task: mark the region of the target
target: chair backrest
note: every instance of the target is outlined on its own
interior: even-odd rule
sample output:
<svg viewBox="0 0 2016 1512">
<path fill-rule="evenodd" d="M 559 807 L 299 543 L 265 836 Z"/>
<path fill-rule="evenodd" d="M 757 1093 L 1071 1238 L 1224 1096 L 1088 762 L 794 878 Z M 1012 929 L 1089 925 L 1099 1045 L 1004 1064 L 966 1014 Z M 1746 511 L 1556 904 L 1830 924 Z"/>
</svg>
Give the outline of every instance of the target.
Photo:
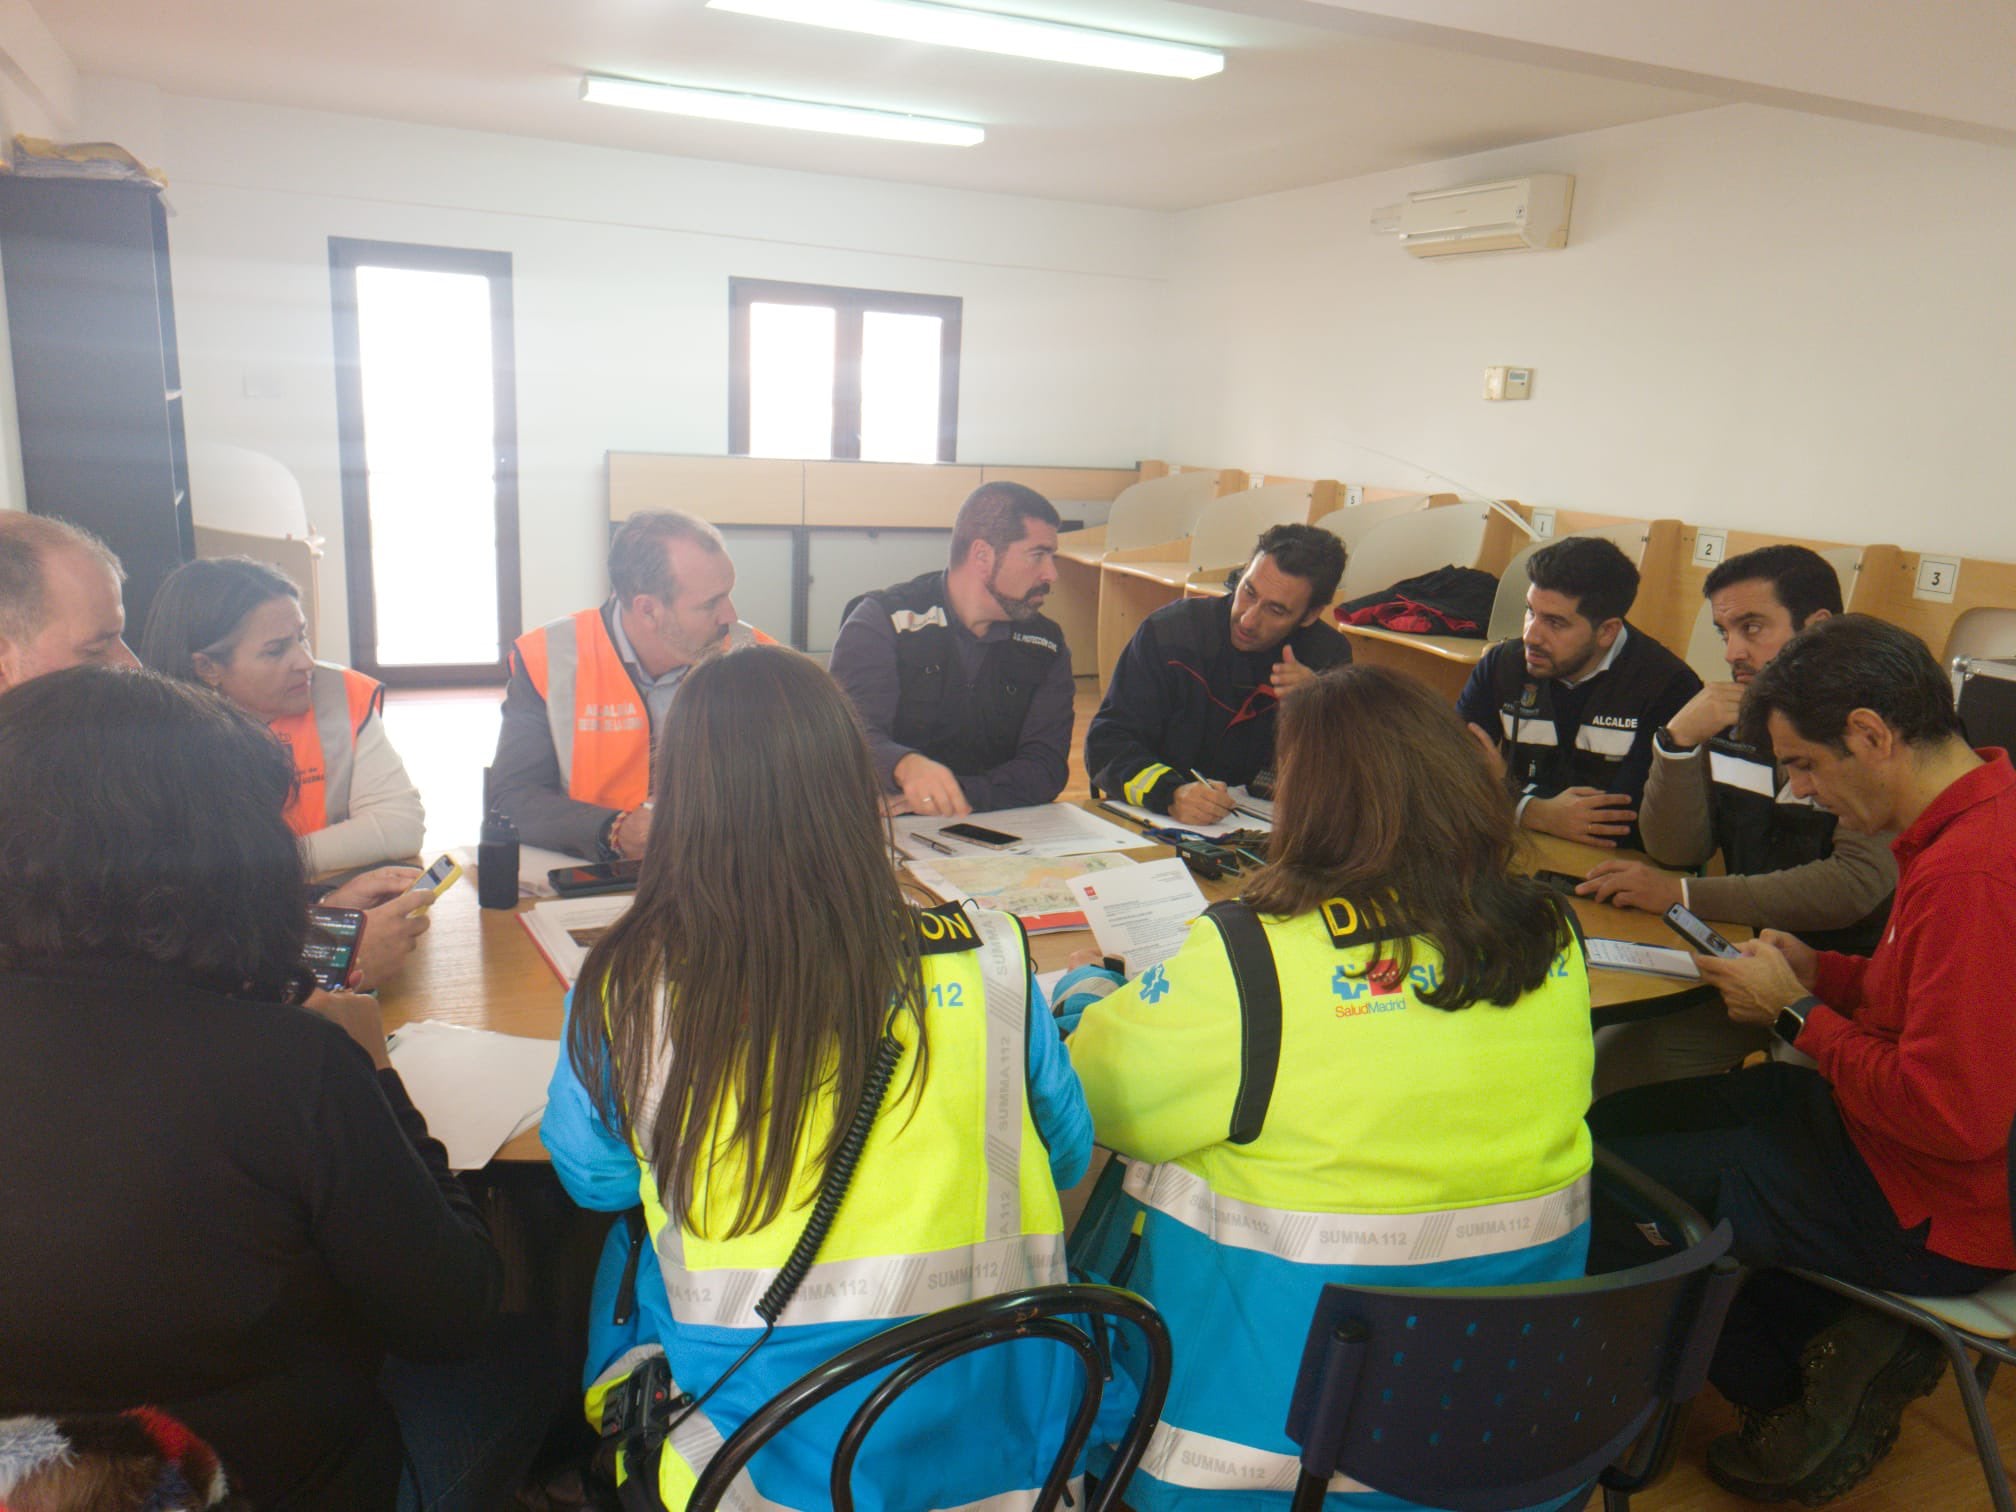
<svg viewBox="0 0 2016 1512">
<path fill-rule="evenodd" d="M 773 1397 L 726 1440 L 699 1476 L 688 1503 L 689 1512 L 714 1512 L 753 1456 L 797 1418 L 846 1389 L 888 1368 L 892 1373 L 864 1398 L 840 1436 L 830 1477 L 831 1506 L 838 1512 L 853 1512 L 851 1482 L 855 1460 L 874 1425 L 894 1401 L 941 1366 L 979 1350 L 1020 1340 L 1047 1339 L 1071 1351 L 1081 1363 L 1084 1384 L 1077 1411 L 1033 1507 L 1035 1512 L 1058 1508 L 1075 1464 L 1087 1445 L 1100 1404 L 1106 1369 L 1105 1353 L 1075 1320 L 1084 1318 L 1109 1319 L 1138 1328 L 1146 1345 L 1146 1370 L 1135 1411 L 1087 1512 L 1113 1512 L 1146 1448 L 1168 1392 L 1172 1355 L 1168 1330 L 1154 1307 L 1133 1293 L 1104 1285 L 1055 1285 L 1002 1294 L 952 1307 L 887 1329 L 840 1353 Z M 975 1402 L 976 1418 L 987 1407 Z"/>
<path fill-rule="evenodd" d="M 1732 1234 L 1726 1222 L 1705 1236 L 1691 1212 L 1679 1252 L 1634 1269 L 1562 1282 L 1457 1290 L 1325 1286 L 1315 1309 L 1291 1406 L 1288 1435 L 1301 1446 L 1302 1482 L 1294 1507 L 1319 1507 L 1322 1488 L 1337 1470 L 1382 1493 L 1457 1512 L 1499 1512 L 1555 1501 L 1593 1482 L 1661 1418 L 1652 1452 L 1663 1470 L 1680 1406 L 1697 1394 L 1741 1272 L 1726 1255 Z"/>
<path fill-rule="evenodd" d="M 1700 605 L 1684 658 L 1692 669 L 1706 682 L 1724 682 L 1729 680 L 1729 672 L 1722 654 L 1722 639 L 1713 622 L 1710 605 L 1704 597 Z M 1841 546 L 1822 549 L 1818 553 L 1834 570 L 1840 585 L 1843 605 L 1850 601 L 1862 552 L 1859 546 Z"/>
<path fill-rule="evenodd" d="M 1210 500 L 1198 518 L 1191 536 L 1189 560 L 1192 573 L 1247 564 L 1257 538 L 1272 526 L 1305 522 L 1311 488 L 1309 483 L 1289 482 L 1262 486 Z"/>
<path fill-rule="evenodd" d="M 2016 750 L 2016 660 L 1959 657 L 1953 665 L 1957 711 L 1969 745 Z"/>
<path fill-rule="evenodd" d="M 1359 504 L 1330 511 L 1314 523 L 1337 536 L 1345 545 L 1348 553 L 1376 525 L 1396 516 L 1416 512 L 1429 507 L 1431 496 L 1425 493 L 1412 494 L 1396 494 L 1382 498 L 1366 499 Z"/>
<path fill-rule="evenodd" d="M 1218 494 L 1218 474 L 1208 471 L 1190 471 L 1147 480 L 1129 486 L 1114 499 L 1107 520 L 1106 548 L 1110 551 L 1130 549 L 1189 538 L 1206 505 Z"/>
<path fill-rule="evenodd" d="M 1399 582 L 1445 565 L 1472 566 L 1482 546 L 1489 505 L 1467 502 L 1404 513 L 1376 524 L 1362 536 L 1350 552 L 1338 597 L 1345 602 L 1390 587 Z"/>
<path fill-rule="evenodd" d="M 1550 544 L 1550 540 L 1534 540 L 1522 546 L 1514 553 L 1500 579 L 1486 633 L 1487 642 L 1496 642 L 1522 633 L 1527 591 L 1530 586 L 1528 562 L 1534 552 Z M 1640 562 L 1646 537 L 1647 525 L 1644 521 L 1624 520 L 1612 524 L 1571 530 L 1560 537 L 1575 536 L 1598 537 L 1612 541 L 1635 563 Z"/>
</svg>

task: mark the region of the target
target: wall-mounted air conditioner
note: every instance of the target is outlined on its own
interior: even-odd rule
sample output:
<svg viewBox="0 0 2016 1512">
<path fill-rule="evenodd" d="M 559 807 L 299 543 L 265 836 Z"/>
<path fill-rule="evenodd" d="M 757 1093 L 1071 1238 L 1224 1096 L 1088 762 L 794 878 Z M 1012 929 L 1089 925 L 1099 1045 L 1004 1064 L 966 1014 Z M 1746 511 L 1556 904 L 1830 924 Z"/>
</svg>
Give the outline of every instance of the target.
<svg viewBox="0 0 2016 1512">
<path fill-rule="evenodd" d="M 1374 230 L 1397 231 L 1406 252 L 1418 258 L 1491 251 L 1560 249 L 1566 245 L 1574 183 L 1572 174 L 1537 174 L 1519 178 L 1411 194 L 1403 205 L 1374 213 Z"/>
</svg>

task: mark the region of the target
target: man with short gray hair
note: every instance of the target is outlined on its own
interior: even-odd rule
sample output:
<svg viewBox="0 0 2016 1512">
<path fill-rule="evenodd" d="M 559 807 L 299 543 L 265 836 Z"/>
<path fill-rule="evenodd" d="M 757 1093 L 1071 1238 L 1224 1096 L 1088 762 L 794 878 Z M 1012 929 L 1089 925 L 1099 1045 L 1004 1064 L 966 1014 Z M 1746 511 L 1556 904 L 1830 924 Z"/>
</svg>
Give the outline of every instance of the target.
<svg viewBox="0 0 2016 1512">
<path fill-rule="evenodd" d="M 49 673 L 85 663 L 131 668 L 140 664 L 123 639 L 125 616 L 121 593 L 124 573 L 117 557 L 94 534 L 56 518 L 0 510 L 0 691 Z"/>
<path fill-rule="evenodd" d="M 891 810 L 949 818 L 980 810 L 1051 802 L 1064 786 L 1074 717 L 1072 669 L 1062 630 L 1039 611 L 1056 575 L 1058 513 L 1043 496 L 1021 484 L 985 483 L 966 499 L 954 523 L 948 568 L 857 598 L 848 605 L 829 668 L 859 710 Z"/>
<path fill-rule="evenodd" d="M 491 771 L 490 804 L 512 820 L 526 843 L 597 859 L 635 858 L 643 853 L 650 825 L 651 752 L 680 682 L 691 665 L 730 645 L 774 642 L 738 619 L 732 598 L 736 572 L 718 530 L 692 515 L 666 510 L 634 513 L 615 532 L 607 562 L 612 596 L 600 607 L 585 609 L 520 636 L 512 648 L 499 740 Z"/>
</svg>

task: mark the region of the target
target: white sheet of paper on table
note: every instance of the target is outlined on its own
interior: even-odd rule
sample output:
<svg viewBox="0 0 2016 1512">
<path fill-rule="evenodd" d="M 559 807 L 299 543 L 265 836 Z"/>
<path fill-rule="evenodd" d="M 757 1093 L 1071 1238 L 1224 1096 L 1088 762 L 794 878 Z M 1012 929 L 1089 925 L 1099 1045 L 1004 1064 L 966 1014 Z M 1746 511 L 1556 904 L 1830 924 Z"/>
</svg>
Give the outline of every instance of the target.
<svg viewBox="0 0 2016 1512">
<path fill-rule="evenodd" d="M 963 820 L 904 814 L 891 821 L 897 846 L 908 857 L 926 861 L 947 855 L 976 856 L 1005 853 L 1039 857 L 1060 857 L 1102 853 L 1154 845 L 1136 833 L 1085 811 L 1076 805 L 1059 803 L 977 813 Z M 942 834 L 947 825 L 965 822 L 1016 836 L 1016 843 L 1002 851 Z"/>
<path fill-rule="evenodd" d="M 1208 906 L 1181 858 L 1168 858 L 1113 872 L 1104 872 L 1073 879 L 1068 884 L 1081 903 L 1101 951 L 1124 958 L 1132 976 L 1164 961 L 1180 948 L 1190 926 Z"/>
<path fill-rule="evenodd" d="M 498 1034 L 438 1021 L 419 1021 L 403 1026 L 390 1038 L 388 1055 L 415 1106 L 427 1120 L 429 1133 L 445 1146 L 450 1167 L 456 1170 L 481 1169 L 505 1143 L 540 1120 L 560 1049 L 559 1042 Z"/>
<path fill-rule="evenodd" d="M 1272 801 L 1251 798 L 1244 786 L 1229 789 L 1235 803 L 1242 806 L 1221 823 L 1184 824 L 1166 814 L 1158 814 L 1144 807 L 1113 800 L 1106 800 L 1108 806 L 1147 826 L 1179 828 L 1213 840 L 1240 830 L 1272 831 Z"/>
<path fill-rule="evenodd" d="M 1603 937 L 1589 937 L 1586 941 L 1588 961 L 1592 967 L 1667 977 L 1679 980 L 1699 981 L 1699 971 L 1686 951 L 1677 949 Z"/>
</svg>

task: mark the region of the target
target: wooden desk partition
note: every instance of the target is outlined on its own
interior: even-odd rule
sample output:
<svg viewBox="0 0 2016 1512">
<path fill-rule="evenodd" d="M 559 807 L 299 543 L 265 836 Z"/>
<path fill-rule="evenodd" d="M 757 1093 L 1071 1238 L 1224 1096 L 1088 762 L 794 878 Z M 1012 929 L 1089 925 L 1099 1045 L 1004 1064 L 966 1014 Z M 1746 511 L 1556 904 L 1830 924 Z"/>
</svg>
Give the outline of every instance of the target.
<svg viewBox="0 0 2016 1512">
<path fill-rule="evenodd" d="M 607 455 L 608 508 L 613 523 L 646 509 L 679 508 L 728 529 L 770 530 L 772 553 L 778 549 L 774 531 L 790 532 L 790 642 L 803 650 L 810 642 L 814 532 L 949 531 L 962 502 L 983 481 L 1017 481 L 1049 497 L 1067 517 L 1083 504 L 1109 501 L 1140 478 L 1139 469 L 953 464 L 920 464 L 659 454 L 610 451 Z M 1095 633 L 1089 607 L 1082 637 L 1088 670 Z M 880 580 L 849 586 L 848 593 L 884 586 Z M 828 577 L 837 585 L 855 574 L 843 568 Z M 817 550 L 843 549 L 828 533 Z M 1066 625 L 1067 638 L 1076 646 L 1080 638 Z"/>
<path fill-rule="evenodd" d="M 1956 557 L 1948 553 L 1907 551 L 1891 545 L 1866 547 L 1850 609 L 1875 615 L 1916 633 L 1942 662 L 1957 654 L 1986 655 L 2016 655 L 2016 563 Z M 1964 621 L 1977 614 L 2009 618 L 1995 638 L 1971 637 L 1966 645 L 1954 644 Z M 1941 563 L 1958 562 L 1958 572 L 1947 585 L 1931 583 Z M 1924 589 L 1937 593 L 1950 586 L 1951 598 L 1921 596 L 1921 568 L 1928 557 L 1938 561 L 1924 572 Z"/>
<path fill-rule="evenodd" d="M 642 510 L 676 509 L 695 514 L 717 525 L 798 527 L 804 520 L 804 463 L 791 460 L 612 452 L 607 453 L 607 477 L 610 518 L 619 522 Z"/>
<path fill-rule="evenodd" d="M 1055 501 L 1078 503 L 1108 501 L 1139 478 L 1137 469 L 955 464 L 924 464 L 778 459 L 610 451 L 607 455 L 608 504 L 611 521 L 620 521 L 643 509 L 681 508 L 719 525 L 864 529 L 948 528 L 964 498 L 984 480 L 1023 482 Z"/>
<path fill-rule="evenodd" d="M 981 468 L 949 464 L 933 466 L 860 462 L 809 461 L 804 463 L 804 524 L 815 527 L 949 529 L 960 506 L 981 481 Z"/>
</svg>

